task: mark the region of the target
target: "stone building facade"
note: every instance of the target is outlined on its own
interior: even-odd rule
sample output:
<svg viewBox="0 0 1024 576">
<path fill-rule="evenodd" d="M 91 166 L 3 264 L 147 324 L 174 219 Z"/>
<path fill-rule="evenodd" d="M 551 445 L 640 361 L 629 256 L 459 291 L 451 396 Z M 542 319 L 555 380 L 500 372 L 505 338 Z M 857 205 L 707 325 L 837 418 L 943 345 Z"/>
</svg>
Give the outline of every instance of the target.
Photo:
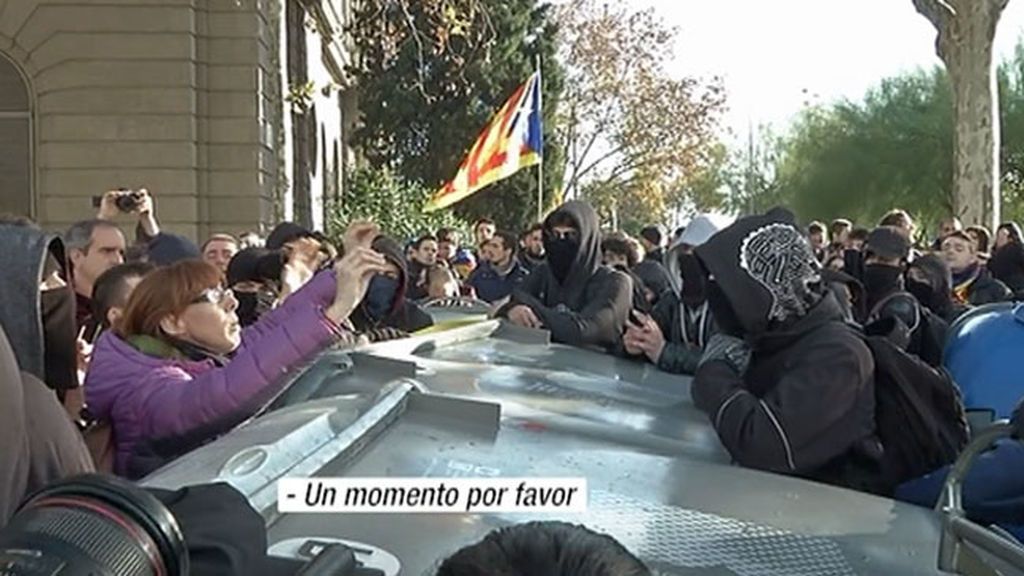
<svg viewBox="0 0 1024 576">
<path fill-rule="evenodd" d="M 343 186 L 344 161 L 351 156 L 344 136 L 354 120 L 354 93 L 343 75 L 348 56 L 342 32 L 348 8 L 346 0 L 0 0 L 0 211 L 28 214 L 47 228 L 58 229 L 94 214 L 91 198 L 117 187 L 147 187 L 156 199 L 157 215 L 163 227 L 200 240 L 210 233 L 260 230 L 282 218 L 294 218 L 312 226 L 322 223 L 324 203 Z"/>
</svg>

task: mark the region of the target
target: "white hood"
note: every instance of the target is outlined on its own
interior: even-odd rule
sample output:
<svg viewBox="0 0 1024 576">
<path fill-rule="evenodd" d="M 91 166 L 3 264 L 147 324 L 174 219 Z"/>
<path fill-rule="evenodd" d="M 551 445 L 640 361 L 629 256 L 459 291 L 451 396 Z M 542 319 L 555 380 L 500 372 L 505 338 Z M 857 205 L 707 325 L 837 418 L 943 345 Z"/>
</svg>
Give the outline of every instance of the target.
<svg viewBox="0 0 1024 576">
<path fill-rule="evenodd" d="M 682 289 L 682 280 L 678 256 L 685 244 L 694 247 L 702 245 L 718 232 L 729 225 L 729 218 L 711 214 L 699 214 L 690 221 L 682 235 L 674 241 L 665 255 L 664 264 L 669 274 L 669 278 L 674 291 L 679 295 Z"/>
</svg>

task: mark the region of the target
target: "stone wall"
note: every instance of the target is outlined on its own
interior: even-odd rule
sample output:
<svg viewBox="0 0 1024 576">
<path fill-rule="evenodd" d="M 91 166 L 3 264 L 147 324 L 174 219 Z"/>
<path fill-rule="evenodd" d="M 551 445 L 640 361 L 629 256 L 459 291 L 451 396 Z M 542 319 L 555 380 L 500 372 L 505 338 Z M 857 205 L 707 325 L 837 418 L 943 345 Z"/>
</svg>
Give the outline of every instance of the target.
<svg viewBox="0 0 1024 576">
<path fill-rule="evenodd" d="M 273 199 L 279 183 L 280 150 L 274 146 L 281 113 L 280 67 L 276 63 L 279 0 L 134 0 L 72 1 L 0 0 L 0 50 L 25 74 L 30 88 L 34 128 L 34 217 L 45 226 L 58 229 L 94 213 L 90 198 L 110 188 L 147 186 L 156 198 L 158 216 L 164 227 L 199 239 L 211 231 L 239 232 L 273 221 Z"/>
</svg>

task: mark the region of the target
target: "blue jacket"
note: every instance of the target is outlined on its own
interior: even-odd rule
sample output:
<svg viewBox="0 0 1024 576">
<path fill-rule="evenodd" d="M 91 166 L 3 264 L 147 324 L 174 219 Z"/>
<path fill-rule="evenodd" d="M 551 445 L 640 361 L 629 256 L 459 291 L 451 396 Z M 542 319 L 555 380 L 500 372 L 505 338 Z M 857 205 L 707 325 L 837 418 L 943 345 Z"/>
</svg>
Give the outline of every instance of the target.
<svg viewBox="0 0 1024 576">
<path fill-rule="evenodd" d="M 518 260 L 513 259 L 512 267 L 506 275 L 502 276 L 489 261 L 482 263 L 470 276 L 467 283 L 474 288 L 478 298 L 487 302 L 493 303 L 510 296 L 514 288 L 520 284 L 529 274 Z"/>
<path fill-rule="evenodd" d="M 963 503 L 969 518 L 977 522 L 986 524 L 997 523 L 1024 542 L 1024 443 L 1006 439 L 996 444 L 995 448 L 979 457 L 968 474 L 963 487 Z M 928 507 L 935 507 L 950 468 L 946 467 L 931 474 L 904 484 L 897 489 L 896 499 Z"/>
</svg>

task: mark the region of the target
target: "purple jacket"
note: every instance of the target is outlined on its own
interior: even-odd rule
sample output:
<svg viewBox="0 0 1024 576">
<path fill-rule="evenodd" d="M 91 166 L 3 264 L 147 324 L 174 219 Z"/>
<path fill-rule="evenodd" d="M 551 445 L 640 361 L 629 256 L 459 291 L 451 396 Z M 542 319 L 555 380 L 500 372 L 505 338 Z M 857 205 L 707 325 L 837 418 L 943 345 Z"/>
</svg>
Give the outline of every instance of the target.
<svg viewBox="0 0 1024 576">
<path fill-rule="evenodd" d="M 251 416 L 283 389 L 289 380 L 283 376 L 344 335 L 322 312 L 335 295 L 334 271 L 324 271 L 313 278 L 308 284 L 243 332 L 241 346 L 225 366 L 217 367 L 213 362 L 158 358 L 145 354 L 110 332 L 103 334 L 96 344 L 85 383 L 87 405 L 93 417 L 111 422 L 116 446 L 115 473 L 132 477 L 142 476 L 172 457 L 227 431 Z M 154 443 L 170 447 L 150 453 Z"/>
</svg>

